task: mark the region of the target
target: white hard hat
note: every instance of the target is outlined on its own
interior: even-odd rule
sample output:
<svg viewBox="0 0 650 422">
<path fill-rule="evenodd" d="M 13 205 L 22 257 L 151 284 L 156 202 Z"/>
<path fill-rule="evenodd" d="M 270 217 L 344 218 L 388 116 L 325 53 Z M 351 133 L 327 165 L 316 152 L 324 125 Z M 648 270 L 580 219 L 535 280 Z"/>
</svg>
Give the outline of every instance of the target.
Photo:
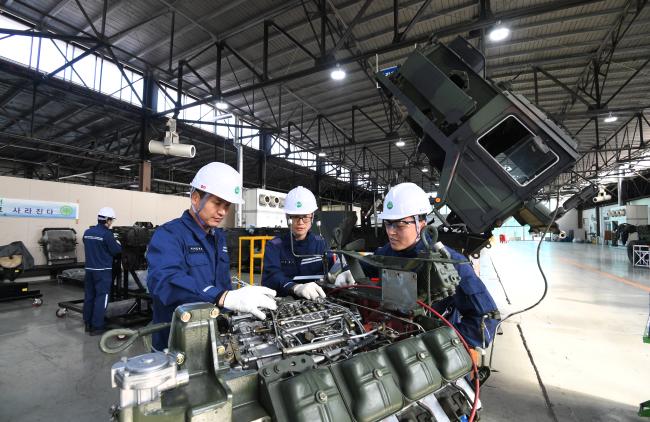
<svg viewBox="0 0 650 422">
<path fill-rule="evenodd" d="M 408 182 L 399 184 L 390 189 L 384 201 L 383 210 L 378 216 L 383 220 L 395 220 L 410 216 L 426 214 L 430 213 L 432 209 L 428 196 L 420 187 L 413 183 Z"/>
<path fill-rule="evenodd" d="M 299 186 L 289 191 L 285 199 L 285 213 L 291 215 L 303 215 L 312 213 L 318 209 L 316 199 L 312 192 L 304 187 Z"/>
<path fill-rule="evenodd" d="M 116 214 L 114 210 L 110 207 L 102 207 L 98 212 L 98 219 L 116 219 Z"/>
<path fill-rule="evenodd" d="M 217 162 L 212 162 L 199 169 L 192 181 L 191 186 L 202 191 L 215 195 L 222 199 L 231 203 L 240 204 L 244 202 L 242 196 L 242 176 L 233 168 L 225 163 Z"/>
</svg>

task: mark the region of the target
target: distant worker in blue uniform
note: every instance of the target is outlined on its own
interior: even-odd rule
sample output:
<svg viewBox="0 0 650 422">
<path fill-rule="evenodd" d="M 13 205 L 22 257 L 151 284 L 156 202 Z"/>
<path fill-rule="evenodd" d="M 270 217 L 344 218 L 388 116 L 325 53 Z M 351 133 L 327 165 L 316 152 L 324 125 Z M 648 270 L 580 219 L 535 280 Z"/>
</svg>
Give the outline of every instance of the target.
<svg viewBox="0 0 650 422">
<path fill-rule="evenodd" d="M 288 234 L 276 237 L 267 243 L 264 255 L 264 267 L 262 277 L 262 285 L 275 290 L 279 296 L 291 295 L 312 300 L 325 297 L 325 293 L 316 280 L 322 280 L 324 273 L 323 257 L 328 249 L 326 241 L 322 236 L 312 233 L 311 229 L 314 221 L 314 214 L 318 207 L 316 199 L 313 193 L 305 187 L 298 186 L 287 193 L 284 207 L 290 229 Z"/>
<path fill-rule="evenodd" d="M 110 229 L 116 217 L 115 211 L 109 207 L 103 207 L 98 212 L 97 218 L 98 224 L 84 231 L 83 240 L 85 255 L 85 277 L 84 282 L 85 290 L 83 310 L 83 317 L 85 324 L 85 331 L 93 335 L 103 334 L 105 330 L 105 314 L 108 303 L 112 280 L 113 258 L 121 253 L 121 247 Z"/>
<path fill-rule="evenodd" d="M 148 274 L 147 283 L 153 302 L 153 323 L 170 322 L 175 308 L 182 304 L 196 302 L 208 302 L 229 310 L 250 313 L 261 319 L 266 318 L 262 309 L 276 309 L 273 290 L 259 286 L 248 286 L 231 291 L 230 265 L 225 234 L 219 227 L 232 204 L 242 204 L 242 177 L 236 170 L 224 163 L 212 162 L 199 169 L 191 183 L 190 208 L 183 213 L 181 217 L 168 222 L 156 229 L 147 249 Z M 153 348 L 162 350 L 168 346 L 169 329 L 153 333 Z"/>
<path fill-rule="evenodd" d="M 453 264 L 461 279 L 455 294 L 430 305 L 451 322 L 466 340 L 471 347 L 487 347 L 493 340 L 498 320 L 489 316 L 495 316 L 498 309 L 488 290 L 469 264 Z M 421 234 L 426 225 L 426 217 L 432 210 L 428 196 L 420 187 L 413 183 L 401 183 L 390 189 L 384 201 L 383 211 L 378 215 L 383 221 L 389 242 L 376 250 L 375 255 L 413 258 L 418 256 L 418 252 L 426 248 L 421 238 Z M 438 250 L 444 249 L 453 260 L 467 260 L 462 254 L 437 242 Z"/>
</svg>

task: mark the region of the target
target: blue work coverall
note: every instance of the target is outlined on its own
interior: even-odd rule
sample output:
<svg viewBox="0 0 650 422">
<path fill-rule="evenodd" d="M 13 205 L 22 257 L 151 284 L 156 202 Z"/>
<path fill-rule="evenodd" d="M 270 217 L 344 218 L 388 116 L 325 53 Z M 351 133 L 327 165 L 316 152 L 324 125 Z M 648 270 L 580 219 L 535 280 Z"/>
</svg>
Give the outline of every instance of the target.
<svg viewBox="0 0 650 422">
<path fill-rule="evenodd" d="M 294 250 L 297 255 L 320 255 L 312 257 L 298 258 L 292 254 L 289 233 L 276 237 L 267 243 L 264 256 L 264 266 L 261 285 L 275 290 L 279 296 L 288 296 L 291 292 L 291 288 L 297 283 L 293 281 L 294 276 L 323 275 L 324 271 L 322 256 L 328 249 L 326 241 L 320 236 L 308 232 L 306 239 L 298 241 L 294 239 Z M 310 282 L 316 280 L 312 279 L 298 282 Z"/>
<path fill-rule="evenodd" d="M 148 247 L 146 255 L 148 266 L 147 284 L 153 300 L 153 323 L 171 322 L 175 308 L 185 303 L 200 302 L 216 303 L 217 299 L 227 290 L 231 289 L 229 265 L 230 265 L 225 235 L 222 229 L 211 229 L 207 234 L 192 217 L 186 210 L 181 217 L 168 222 L 156 229 Z M 158 350 L 162 350 L 168 346 L 169 329 L 153 333 L 153 347 Z"/>
<path fill-rule="evenodd" d="M 488 290 L 469 264 L 453 264 L 461 279 L 455 294 L 431 305 L 436 311 L 444 315 L 447 320 L 455 326 L 465 339 L 470 347 L 483 347 L 483 338 L 481 324 L 484 315 L 497 311 L 497 307 Z M 418 252 L 426 248 L 421 239 L 412 247 L 402 251 L 395 251 L 391 248 L 389 243 L 377 249 L 375 255 L 413 258 L 418 256 Z M 485 318 L 485 346 L 489 345 L 493 340 L 498 322 L 497 319 Z M 467 260 L 464 256 L 450 248 L 445 247 L 453 260 Z"/>
<path fill-rule="evenodd" d="M 85 275 L 84 282 L 85 290 L 83 312 L 84 323 L 90 326 L 92 330 L 100 330 L 104 328 L 105 323 L 104 319 L 111 287 L 112 279 L 113 257 L 121 253 L 121 247 L 116 241 L 112 232 L 102 222 L 84 231 L 83 240 L 85 255 Z"/>
</svg>

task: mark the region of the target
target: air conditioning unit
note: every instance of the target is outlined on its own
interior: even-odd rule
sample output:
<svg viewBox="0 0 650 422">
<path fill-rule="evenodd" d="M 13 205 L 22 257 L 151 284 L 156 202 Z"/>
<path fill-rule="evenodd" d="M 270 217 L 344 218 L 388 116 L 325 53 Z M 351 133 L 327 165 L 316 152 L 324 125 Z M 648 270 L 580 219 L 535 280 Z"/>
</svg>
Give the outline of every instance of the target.
<svg viewBox="0 0 650 422">
<path fill-rule="evenodd" d="M 245 227 L 268 227 L 272 228 L 281 227 L 287 227 L 286 222 L 286 216 L 284 212 L 284 201 L 286 194 L 279 192 L 263 189 L 246 189 L 244 192 L 244 203 L 243 208 Z"/>
<path fill-rule="evenodd" d="M 271 197 L 267 194 L 259 194 L 259 205 L 264 206 L 269 206 L 271 202 Z"/>
</svg>

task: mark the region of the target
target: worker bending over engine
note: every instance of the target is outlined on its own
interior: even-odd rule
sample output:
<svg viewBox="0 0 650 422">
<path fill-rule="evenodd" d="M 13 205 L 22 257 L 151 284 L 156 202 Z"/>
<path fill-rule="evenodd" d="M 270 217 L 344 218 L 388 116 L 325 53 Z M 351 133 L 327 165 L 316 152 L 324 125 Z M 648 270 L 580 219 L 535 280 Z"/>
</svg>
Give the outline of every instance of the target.
<svg viewBox="0 0 650 422">
<path fill-rule="evenodd" d="M 453 264 L 460 277 L 460 282 L 454 294 L 430 305 L 438 312 L 447 318 L 463 336 L 471 347 L 487 347 L 492 341 L 499 320 L 491 318 L 496 315 L 497 307 L 491 295 L 470 264 Z M 386 196 L 382 211 L 379 215 L 383 222 L 389 242 L 376 250 L 375 255 L 408 258 L 417 258 L 420 251 L 425 250 L 426 246 L 422 239 L 423 231 L 426 225 L 426 216 L 432 211 L 428 196 L 420 187 L 413 183 L 402 183 L 393 187 Z M 451 248 L 443 246 L 452 260 L 466 260 L 464 256 Z"/>
<path fill-rule="evenodd" d="M 208 302 L 230 310 L 250 313 L 263 320 L 265 316 L 261 309 L 276 309 L 273 290 L 259 286 L 248 286 L 231 291 L 230 264 L 225 235 L 219 226 L 225 217 L 232 203 L 242 204 L 242 177 L 235 169 L 223 163 L 212 162 L 199 169 L 191 183 L 190 209 L 185 211 L 181 217 L 166 223 L 155 231 L 147 250 L 148 272 L 147 284 L 153 299 L 153 323 L 170 322 L 175 308 L 180 305 L 193 302 Z M 168 343 L 169 329 L 153 333 L 153 347 L 158 350 L 164 349 Z"/>
</svg>

